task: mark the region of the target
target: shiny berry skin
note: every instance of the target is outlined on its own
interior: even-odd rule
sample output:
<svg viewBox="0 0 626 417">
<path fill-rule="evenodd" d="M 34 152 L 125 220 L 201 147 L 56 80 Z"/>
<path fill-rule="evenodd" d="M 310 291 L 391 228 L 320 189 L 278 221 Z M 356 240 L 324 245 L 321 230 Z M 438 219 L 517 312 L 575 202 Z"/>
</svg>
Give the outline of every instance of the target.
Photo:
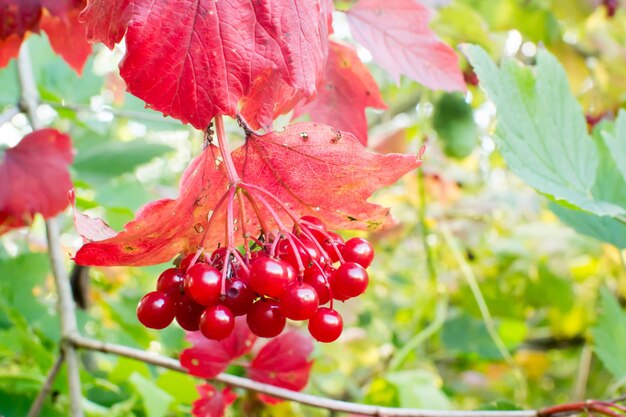
<svg viewBox="0 0 626 417">
<path fill-rule="evenodd" d="M 146 294 L 139 302 L 137 308 L 137 316 L 140 322 L 146 327 L 153 329 L 162 329 L 167 327 L 173 320 L 176 312 L 175 305 L 175 301 L 167 295 L 158 291 L 154 291 Z"/>
<path fill-rule="evenodd" d="M 337 311 L 321 306 L 309 320 L 308 329 L 312 337 L 319 341 L 319 342 L 328 343 L 335 341 L 341 334 L 343 329 L 343 321 L 341 316 Z"/>
<path fill-rule="evenodd" d="M 183 273 L 180 269 L 174 268 L 169 268 L 162 272 L 157 281 L 157 290 L 164 294 L 168 294 L 173 296 L 177 291 L 182 295 L 182 289 L 185 278 Z M 173 292 L 174 294 L 169 294 Z"/>
<path fill-rule="evenodd" d="M 195 257 L 196 253 L 191 253 L 187 255 L 180 261 L 178 268 L 181 269 L 179 270 L 185 271 L 189 268 L 190 264 L 194 257 Z M 196 263 L 201 263 L 205 262 L 205 258 L 204 254 L 201 254 L 196 261 Z"/>
<path fill-rule="evenodd" d="M 275 298 L 279 298 L 284 292 L 288 285 L 294 281 L 296 276 L 292 266 L 283 261 L 267 257 L 259 257 L 251 266 L 249 275 L 250 287 L 255 291 L 260 294 Z"/>
<path fill-rule="evenodd" d="M 355 297 L 363 293 L 367 288 L 369 281 L 368 273 L 362 266 L 357 263 L 351 262 L 346 262 L 339 267 L 332 278 L 331 287 L 333 291 L 333 296 L 335 296 L 335 292 L 346 297 L 351 298 Z"/>
<path fill-rule="evenodd" d="M 235 316 L 241 316 L 247 314 L 252 306 L 257 295 L 242 281 L 238 280 L 232 280 L 227 282 L 226 286 L 225 295 L 222 303 L 230 309 Z"/>
<path fill-rule="evenodd" d="M 260 337 L 269 338 L 277 336 L 282 332 L 286 324 L 286 317 L 282 314 L 278 302 L 273 300 L 258 300 L 252 307 L 246 317 L 247 324 L 252 333 Z"/>
<path fill-rule="evenodd" d="M 330 231 L 326 233 L 329 235 L 324 240 L 320 242 L 320 244 L 330 259 L 333 263 L 339 261 L 339 256 L 337 253 L 338 250 L 341 253 L 345 243 L 344 240 L 341 236 L 336 233 Z"/>
<path fill-rule="evenodd" d="M 229 336 L 233 330 L 235 322 L 234 316 L 228 308 L 222 305 L 215 305 L 206 308 L 202 313 L 200 319 L 200 332 L 207 338 L 213 340 L 222 340 Z"/>
<path fill-rule="evenodd" d="M 327 279 L 326 274 L 317 267 L 305 270 L 304 278 L 304 282 L 314 288 L 318 295 L 319 306 L 325 304 L 330 300 L 330 293 L 329 284 Z"/>
<path fill-rule="evenodd" d="M 228 249 L 225 247 L 224 247 L 216 249 L 211 255 L 210 258 L 210 262 L 215 268 L 220 269 L 224 266 L 224 262 L 226 255 Z"/>
<path fill-rule="evenodd" d="M 307 222 L 319 228 L 320 229 L 325 231 L 326 227 L 323 221 L 318 218 L 314 216 L 308 215 L 306 215 L 301 217 L 300 221 L 303 222 Z"/>
<path fill-rule="evenodd" d="M 280 309 L 284 316 L 292 320 L 308 320 L 316 311 L 319 304 L 319 300 L 317 292 L 311 285 L 304 283 L 301 284 L 296 282 L 290 285 L 280 299 Z"/>
<path fill-rule="evenodd" d="M 298 224 L 294 224 L 293 233 L 300 237 L 309 237 L 309 233 L 316 239 L 319 243 L 325 239 L 326 225 L 318 218 L 313 216 L 303 216 Z M 308 231 L 308 233 L 303 233 L 304 230 Z M 310 224 L 305 224 L 304 222 L 308 222 Z"/>
<path fill-rule="evenodd" d="M 195 301 L 204 306 L 208 306 L 216 303 L 220 297 L 221 289 L 221 272 L 212 266 L 205 263 L 198 263 L 188 269 L 185 278 L 185 292 Z"/>
<path fill-rule="evenodd" d="M 204 307 L 191 299 L 188 295 L 184 295 L 176 305 L 176 313 L 175 318 L 180 327 L 187 331 L 199 331 L 200 317 L 204 309 Z"/>
<path fill-rule="evenodd" d="M 354 262 L 359 264 L 364 268 L 369 267 L 374 258 L 374 249 L 370 242 L 361 238 L 355 237 L 346 241 L 341 252 L 345 262 Z"/>
<path fill-rule="evenodd" d="M 311 267 L 313 264 L 313 260 L 319 263 L 322 258 L 322 254 L 314 243 L 310 240 L 303 237 L 300 242 L 294 242 L 294 244 L 297 248 L 302 264 L 305 269 Z M 280 258 L 291 265 L 294 269 L 298 269 L 297 259 L 291 243 L 287 240 L 284 240 L 278 244 L 278 253 L 280 253 Z"/>
</svg>

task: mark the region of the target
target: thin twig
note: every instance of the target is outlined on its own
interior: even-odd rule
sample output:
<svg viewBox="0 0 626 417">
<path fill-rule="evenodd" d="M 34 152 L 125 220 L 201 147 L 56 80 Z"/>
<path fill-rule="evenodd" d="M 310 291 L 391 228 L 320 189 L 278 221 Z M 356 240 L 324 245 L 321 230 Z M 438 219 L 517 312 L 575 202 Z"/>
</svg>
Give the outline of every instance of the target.
<svg viewBox="0 0 626 417">
<path fill-rule="evenodd" d="M 579 368 L 576 380 L 572 398 L 574 400 L 579 401 L 584 400 L 593 357 L 593 350 L 589 344 L 584 344 L 581 354 Z"/>
<path fill-rule="evenodd" d="M 340 412 L 372 416 L 401 417 L 537 417 L 537 412 L 533 410 L 511 411 L 454 411 L 414 409 L 383 407 L 353 403 L 325 398 L 281 388 L 233 375 L 222 373 L 214 379 L 228 385 L 319 408 Z M 68 339 L 74 346 L 95 351 L 113 354 L 133 359 L 179 372 L 187 374 L 188 372 L 177 360 L 141 350 L 75 335 L 70 335 Z"/>
<path fill-rule="evenodd" d="M 512 369 L 516 378 L 519 383 L 519 388 L 516 392 L 521 400 L 525 399 L 527 392 L 527 385 L 522 373 L 510 354 L 503 342 L 498 333 L 486 302 L 473 272 L 461 253 L 456 240 L 445 222 L 441 222 L 440 227 L 441 232 L 453 256 L 457 262 L 471 290 L 479 309 L 487 331 L 499 352 L 503 358 Z"/>
<path fill-rule="evenodd" d="M 38 417 L 46 399 L 50 393 L 52 389 L 55 379 L 59 372 L 64 361 L 64 357 L 62 351 L 57 358 L 47 376 L 44 384 L 39 392 L 28 413 L 26 417 Z"/>
<path fill-rule="evenodd" d="M 46 224 L 46 235 L 52 271 L 58 293 L 58 306 L 61 318 L 62 335 L 66 337 L 77 332 L 77 325 L 75 313 L 75 306 L 72 296 L 69 278 L 64 262 L 64 256 L 61 249 L 59 236 L 60 234 L 58 225 L 55 219 L 47 219 Z M 42 129 L 43 125 L 37 114 L 39 102 L 39 97 L 28 51 L 27 45 L 22 45 L 17 61 L 18 73 L 21 90 L 21 108 L 25 111 L 34 130 Z M 68 343 L 62 346 L 67 368 L 70 403 L 70 417 L 82 417 L 83 415 L 81 403 L 82 399 L 78 357 L 73 346 Z"/>
<path fill-rule="evenodd" d="M 175 119 L 166 117 L 157 113 L 150 113 L 137 111 L 117 109 L 112 107 L 107 106 L 100 108 L 94 108 L 89 105 L 79 104 L 60 103 L 52 101 L 42 100 L 41 103 L 46 104 L 56 109 L 68 110 L 74 112 L 82 112 L 97 113 L 102 112 L 112 114 L 113 116 L 131 119 L 135 119 L 156 122 L 177 125 L 181 127 L 185 126 L 181 122 Z"/>
</svg>

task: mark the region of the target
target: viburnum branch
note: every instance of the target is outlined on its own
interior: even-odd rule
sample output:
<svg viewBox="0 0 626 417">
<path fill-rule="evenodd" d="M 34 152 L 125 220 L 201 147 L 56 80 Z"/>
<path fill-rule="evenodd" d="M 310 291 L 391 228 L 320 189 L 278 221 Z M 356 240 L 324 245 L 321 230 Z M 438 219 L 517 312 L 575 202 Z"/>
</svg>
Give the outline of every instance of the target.
<svg viewBox="0 0 626 417">
<path fill-rule="evenodd" d="M 242 181 L 239 176 L 233 161 L 225 131 L 223 117 L 218 115 L 215 119 L 216 136 L 218 140 L 218 144 L 226 169 L 227 176 L 231 185 L 235 186 Z"/>
<path fill-rule="evenodd" d="M 326 398 L 286 389 L 229 374 L 223 373 L 215 377 L 214 380 L 232 386 L 319 408 L 339 412 L 371 416 L 402 417 L 548 417 L 552 415 L 547 413 L 539 415 L 537 410 L 495 411 L 460 411 L 432 410 L 385 407 L 354 403 Z M 105 342 L 72 334 L 67 340 L 77 347 L 125 357 L 186 374 L 187 370 L 177 360 L 141 350 L 120 345 Z"/>
<path fill-rule="evenodd" d="M 53 385 L 56 378 L 64 361 L 63 351 L 58 356 L 53 365 L 46 378 L 45 382 L 34 401 L 26 417 L 38 417 L 44 404 L 46 399 L 52 390 Z"/>
<path fill-rule="evenodd" d="M 242 236 L 244 241 L 244 249 L 246 258 L 249 262 L 251 254 L 249 243 L 248 241 L 249 237 L 247 229 L 247 222 L 248 220 L 244 201 L 242 195 L 242 189 L 237 189 L 236 193 L 240 209 L 241 229 Z M 244 262 L 241 262 L 243 266 Z"/>
<path fill-rule="evenodd" d="M 41 100 L 41 103 L 48 105 L 54 109 L 68 110 L 77 113 L 77 112 L 104 113 L 108 113 L 116 117 L 118 117 L 164 123 L 175 125 L 181 127 L 181 122 L 173 118 L 169 118 L 157 113 L 152 113 L 137 111 L 118 109 L 108 106 L 104 106 L 101 108 L 95 108 L 90 105 L 62 103 L 46 100 Z"/>
<path fill-rule="evenodd" d="M 69 279 L 64 262 L 64 256 L 61 249 L 59 225 L 54 218 L 46 220 L 46 235 L 52 271 L 58 294 L 58 306 L 61 320 L 62 336 L 67 337 L 77 333 L 77 324 L 75 312 L 75 304 L 72 296 Z M 22 45 L 17 61 L 18 74 L 21 91 L 21 108 L 25 111 L 34 130 L 43 129 L 43 124 L 39 118 L 37 111 L 39 104 L 39 97 L 28 50 L 27 45 Z M 83 417 L 82 398 L 78 356 L 73 346 L 65 343 L 62 347 L 67 366 L 68 381 L 70 402 L 70 417 Z"/>
</svg>

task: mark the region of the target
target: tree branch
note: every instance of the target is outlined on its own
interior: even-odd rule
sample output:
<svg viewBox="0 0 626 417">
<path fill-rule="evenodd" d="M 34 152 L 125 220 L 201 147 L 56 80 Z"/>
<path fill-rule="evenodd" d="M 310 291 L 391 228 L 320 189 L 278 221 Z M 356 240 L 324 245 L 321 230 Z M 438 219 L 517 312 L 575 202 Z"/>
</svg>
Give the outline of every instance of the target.
<svg viewBox="0 0 626 417">
<path fill-rule="evenodd" d="M 59 228 L 55 219 L 47 219 L 46 224 L 46 235 L 52 271 L 58 293 L 58 306 L 61 318 L 62 335 L 66 337 L 77 332 L 77 326 L 75 312 L 75 306 L 72 296 L 69 281 L 59 240 Z M 19 81 L 21 89 L 21 99 L 20 108 L 25 111 L 34 130 L 40 129 L 44 127 L 38 116 L 37 111 L 39 104 L 39 96 L 26 43 L 21 48 L 17 62 Z M 68 381 L 70 401 L 70 417 L 83 417 L 81 403 L 82 399 L 78 357 L 73 346 L 67 343 L 62 346 L 64 358 L 67 362 Z"/>
<path fill-rule="evenodd" d="M 399 417 L 537 417 L 537 410 L 507 411 L 453 411 L 394 408 L 352 403 L 348 402 L 330 399 L 293 391 L 258 382 L 238 376 L 222 373 L 214 379 L 228 385 L 319 408 L 340 412 L 372 416 Z M 177 360 L 141 350 L 120 345 L 107 343 L 97 340 L 76 335 L 71 335 L 66 339 L 76 347 L 96 351 L 113 354 L 133 359 L 179 372 L 187 374 L 188 372 Z"/>
<path fill-rule="evenodd" d="M 38 417 L 44 404 L 46 398 L 50 393 L 55 379 L 59 372 L 64 361 L 64 357 L 62 351 L 57 358 L 50 371 L 41 390 L 40 390 L 27 415 L 27 417 Z"/>
</svg>

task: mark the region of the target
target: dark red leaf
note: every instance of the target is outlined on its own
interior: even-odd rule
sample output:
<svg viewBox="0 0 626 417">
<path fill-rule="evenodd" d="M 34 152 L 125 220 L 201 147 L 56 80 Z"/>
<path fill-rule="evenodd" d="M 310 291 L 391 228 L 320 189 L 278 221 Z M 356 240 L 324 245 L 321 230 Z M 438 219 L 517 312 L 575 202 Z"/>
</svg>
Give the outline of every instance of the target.
<svg viewBox="0 0 626 417">
<path fill-rule="evenodd" d="M 5 66 L 10 60 L 18 55 L 21 44 L 27 32 L 39 33 L 42 28 L 48 35 L 53 50 L 62 57 L 79 75 L 91 51 L 91 47 L 87 42 L 84 33 L 84 28 L 78 21 L 78 15 L 85 4 L 85 0 L 28 0 L 24 1 L 10 0 L 0 0 L 0 67 Z"/>
<path fill-rule="evenodd" d="M 363 144 L 367 144 L 367 121 L 364 108 L 371 107 L 382 109 L 387 108 L 382 98 L 377 84 L 366 66 L 362 63 L 353 47 L 342 43 L 330 41 L 329 46 L 329 52 L 323 84 L 313 102 L 297 107 L 293 117 L 309 112 L 312 121 L 332 126 L 337 129 L 353 133 Z"/>
<path fill-rule="evenodd" d="M 176 2 L 164 0 L 149 1 L 143 0 L 113 1 L 93 0 L 82 15 L 88 27 L 88 34 L 92 40 L 101 40 L 110 46 L 120 40 L 125 27 L 127 52 L 121 64 L 120 70 L 130 92 L 146 101 L 150 107 L 202 129 L 206 128 L 214 116 L 222 114 L 236 116 L 240 100 L 249 93 L 254 82 L 269 70 L 276 71 L 288 85 L 306 96 L 315 95 L 317 82 L 323 70 L 327 48 L 327 27 L 328 17 L 326 0 L 279 0 L 271 2 L 251 2 L 247 0 L 187 0 Z"/>
<path fill-rule="evenodd" d="M 43 129 L 26 135 L 18 145 L 3 152 L 0 149 L 0 176 L 4 184 L 0 188 L 0 234 L 10 229 L 27 225 L 31 223 L 35 213 L 40 213 L 46 218 L 52 217 L 64 209 L 68 204 L 67 193 L 72 187 L 68 166 L 73 158 L 71 140 L 69 136 L 53 129 Z"/>
<path fill-rule="evenodd" d="M 458 63 L 458 57 L 453 49 L 438 39 L 428 26 L 430 11 L 416 0 L 361 0 L 347 12 L 352 33 L 355 39 L 369 50 L 377 63 L 391 73 L 394 79 L 398 81 L 401 73 L 432 89 L 440 89 L 448 91 L 465 91 L 465 84 Z"/>
<path fill-rule="evenodd" d="M 307 360 L 313 350 L 313 341 L 308 337 L 295 331 L 291 331 L 281 335 L 267 343 L 259 352 L 252 362 L 247 374 L 253 380 L 296 391 L 302 390 L 308 382 L 312 361 Z M 265 396 L 261 398 L 275 404 L 278 400 L 274 398 Z"/>
<path fill-rule="evenodd" d="M 232 334 L 227 338 L 221 341 L 216 341 L 207 339 L 199 332 L 187 332 L 187 339 L 194 347 L 186 349 L 181 353 L 180 359 L 181 365 L 188 369 L 190 374 L 202 378 L 210 378 L 214 377 L 225 370 L 231 361 L 247 353 L 251 350 L 256 338 L 250 331 L 246 323 L 245 317 L 237 317 L 235 323 L 235 327 Z"/>
<path fill-rule="evenodd" d="M 198 385 L 197 388 L 200 398 L 193 403 L 192 414 L 195 417 L 223 417 L 226 407 L 236 401 L 237 395 L 228 387 L 221 391 L 217 390 L 213 385 L 209 384 Z"/>
</svg>

